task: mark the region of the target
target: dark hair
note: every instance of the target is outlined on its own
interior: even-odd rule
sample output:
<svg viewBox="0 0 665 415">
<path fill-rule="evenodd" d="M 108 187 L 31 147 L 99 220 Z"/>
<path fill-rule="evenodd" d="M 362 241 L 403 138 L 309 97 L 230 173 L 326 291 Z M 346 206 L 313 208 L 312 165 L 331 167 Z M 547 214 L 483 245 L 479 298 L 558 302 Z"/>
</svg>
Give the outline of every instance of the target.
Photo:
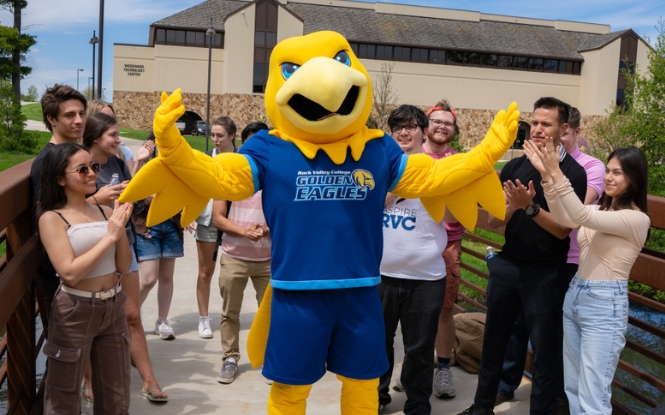
<svg viewBox="0 0 665 415">
<path fill-rule="evenodd" d="M 249 124 L 242 130 L 241 135 L 241 140 L 243 145 L 247 139 L 251 136 L 262 130 L 269 130 L 269 127 L 264 123 L 260 121 L 256 121 L 258 122 L 253 122 Z"/>
<path fill-rule="evenodd" d="M 398 107 L 391 112 L 388 119 L 388 125 L 391 131 L 399 124 L 402 124 L 407 122 L 414 121 L 423 132 L 428 128 L 429 121 L 425 113 L 419 108 L 412 105 L 404 104 Z"/>
<path fill-rule="evenodd" d="M 112 105 L 102 100 L 93 100 L 88 104 L 87 113 L 86 113 L 88 118 L 89 117 L 93 115 L 102 111 L 106 107 L 110 108 L 114 115 L 115 115 L 115 111 Z"/>
<path fill-rule="evenodd" d="M 47 211 L 64 207 L 68 201 L 63 187 L 58 182 L 66 173 L 66 169 L 72 156 L 80 151 L 88 151 L 85 147 L 79 144 L 71 143 L 63 143 L 52 147 L 44 156 L 39 181 L 39 192 L 40 198 L 36 213 L 37 218 Z"/>
<path fill-rule="evenodd" d="M 579 110 L 575 107 L 571 106 L 569 114 L 568 123 L 569 127 L 575 130 L 576 129 L 580 126 L 581 120 L 581 114 Z"/>
<path fill-rule="evenodd" d="M 90 116 L 87 120 L 83 135 L 83 145 L 90 149 L 93 145 L 95 140 L 99 138 L 110 128 L 114 125 L 117 125 L 117 121 L 115 118 L 104 113 L 99 112 Z"/>
<path fill-rule="evenodd" d="M 435 106 L 428 110 L 428 118 L 432 111 L 433 112 L 439 110 L 438 107 L 442 111 L 449 112 L 453 115 L 454 121 L 454 136 L 459 135 L 459 129 L 457 121 L 457 115 L 450 104 L 446 99 L 442 99 L 435 104 Z"/>
<path fill-rule="evenodd" d="M 48 119 L 49 116 L 54 119 L 58 119 L 60 108 L 60 104 L 73 99 L 78 100 L 83 104 L 84 109 L 87 109 L 87 102 L 85 98 L 81 93 L 67 85 L 61 84 L 56 84 L 52 87 L 46 89 L 46 91 L 40 100 L 43 116 L 43 121 L 47 129 L 52 132 L 52 127 Z"/>
<path fill-rule="evenodd" d="M 648 215 L 647 191 L 648 183 L 648 166 L 646 158 L 643 152 L 639 148 L 632 146 L 628 147 L 618 148 L 611 152 L 608 158 L 608 162 L 615 157 L 618 161 L 625 177 L 629 183 L 624 193 L 614 199 L 604 192 L 599 202 L 600 210 L 609 210 L 632 209 L 634 204 L 641 211 Z"/>
<path fill-rule="evenodd" d="M 571 109 L 570 105 L 556 98 L 550 97 L 543 97 L 534 102 L 534 111 L 539 108 L 548 109 L 558 109 L 558 116 L 557 118 L 560 126 L 567 123 L 569 119 L 570 109 Z"/>
<path fill-rule="evenodd" d="M 226 116 L 221 116 L 214 120 L 212 124 L 213 126 L 216 125 L 222 126 L 226 131 L 228 134 L 234 136 L 234 139 L 237 131 L 237 127 L 235 123 L 230 117 Z"/>
</svg>

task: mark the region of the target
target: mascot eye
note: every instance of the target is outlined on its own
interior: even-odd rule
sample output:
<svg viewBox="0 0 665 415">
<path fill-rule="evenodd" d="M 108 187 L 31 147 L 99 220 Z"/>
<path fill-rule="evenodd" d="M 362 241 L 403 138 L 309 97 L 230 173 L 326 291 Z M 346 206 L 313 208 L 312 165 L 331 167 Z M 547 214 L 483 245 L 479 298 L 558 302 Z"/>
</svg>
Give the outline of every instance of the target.
<svg viewBox="0 0 665 415">
<path fill-rule="evenodd" d="M 283 63 L 281 66 L 282 70 L 282 74 L 284 78 L 284 79 L 288 79 L 299 69 L 300 65 L 295 64 L 286 62 L 288 63 Z"/>
<path fill-rule="evenodd" d="M 340 51 L 335 55 L 334 59 L 339 62 L 347 66 L 351 66 L 351 60 L 347 52 L 345 51 Z"/>
</svg>

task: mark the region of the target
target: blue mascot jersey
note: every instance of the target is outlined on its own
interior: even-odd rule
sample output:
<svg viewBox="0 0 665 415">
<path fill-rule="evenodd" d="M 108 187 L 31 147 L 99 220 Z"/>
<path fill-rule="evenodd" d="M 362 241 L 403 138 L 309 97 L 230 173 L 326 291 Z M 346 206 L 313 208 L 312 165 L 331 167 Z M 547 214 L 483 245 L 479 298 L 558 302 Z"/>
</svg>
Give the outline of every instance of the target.
<svg viewBox="0 0 665 415">
<path fill-rule="evenodd" d="M 379 267 L 382 255 L 382 217 L 386 194 L 399 182 L 408 158 L 389 135 L 368 141 L 359 162 L 354 161 L 349 150 L 343 165 L 335 165 L 321 149 L 312 160 L 304 156 L 294 144 L 270 135 L 264 130 L 256 134 L 241 147 L 240 152 L 248 158 L 253 172 L 256 190 L 263 189 L 263 209 L 272 237 L 272 284 L 274 288 L 293 290 L 332 289 L 373 286 L 380 282 Z"/>
</svg>

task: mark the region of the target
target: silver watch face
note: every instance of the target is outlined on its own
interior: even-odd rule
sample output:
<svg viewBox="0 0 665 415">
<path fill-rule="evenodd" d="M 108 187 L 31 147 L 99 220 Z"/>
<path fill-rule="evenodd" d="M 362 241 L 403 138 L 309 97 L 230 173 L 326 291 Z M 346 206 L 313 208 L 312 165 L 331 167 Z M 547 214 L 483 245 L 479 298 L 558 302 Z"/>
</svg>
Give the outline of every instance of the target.
<svg viewBox="0 0 665 415">
<path fill-rule="evenodd" d="M 535 213 L 535 208 L 533 204 L 531 205 L 525 209 L 525 211 L 526 215 L 530 217 L 531 216 Z"/>
</svg>

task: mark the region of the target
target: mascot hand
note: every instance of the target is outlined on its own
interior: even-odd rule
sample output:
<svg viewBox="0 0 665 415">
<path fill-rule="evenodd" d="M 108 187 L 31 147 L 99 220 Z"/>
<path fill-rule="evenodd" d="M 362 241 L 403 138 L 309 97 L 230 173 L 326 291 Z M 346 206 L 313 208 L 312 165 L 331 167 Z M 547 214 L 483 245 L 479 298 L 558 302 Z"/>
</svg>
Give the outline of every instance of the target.
<svg viewBox="0 0 665 415">
<path fill-rule="evenodd" d="M 179 87 L 169 96 L 163 91 L 160 98 L 161 103 L 156 111 L 153 125 L 153 129 L 156 139 L 156 143 L 162 156 L 166 157 L 177 147 L 180 142 L 184 140 L 175 124 L 178 119 L 185 113 L 185 107 L 182 102 L 182 91 Z"/>
<path fill-rule="evenodd" d="M 507 111 L 502 110 L 498 112 L 491 125 L 489 130 L 481 143 L 469 152 L 474 155 L 481 153 L 485 155 L 489 160 L 492 166 L 501 159 L 501 158 L 511 146 L 515 139 L 517 134 L 520 113 L 516 102 L 512 102 Z"/>
</svg>

